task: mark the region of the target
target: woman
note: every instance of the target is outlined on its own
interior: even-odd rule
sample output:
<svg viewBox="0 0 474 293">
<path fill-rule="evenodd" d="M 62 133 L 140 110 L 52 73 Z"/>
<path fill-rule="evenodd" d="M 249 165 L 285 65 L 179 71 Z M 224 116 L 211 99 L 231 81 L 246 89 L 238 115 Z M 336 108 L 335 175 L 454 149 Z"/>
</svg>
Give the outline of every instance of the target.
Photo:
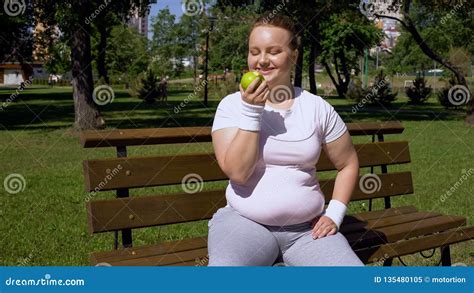
<svg viewBox="0 0 474 293">
<path fill-rule="evenodd" d="M 298 41 L 290 18 L 279 15 L 264 15 L 255 22 L 249 35 L 248 68 L 260 72 L 265 78 L 264 82 L 253 81 L 245 91 L 241 87 L 240 91 L 225 97 L 218 106 L 212 129 L 213 144 L 219 166 L 230 179 L 226 192 L 227 206 L 218 210 L 209 222 L 208 250 L 209 248 L 209 266 L 266 266 L 282 260 L 289 266 L 313 266 L 320 265 L 359 266 L 363 264 L 351 248 L 344 236 L 338 232 L 358 176 L 358 159 L 345 125 L 333 108 L 321 98 L 291 85 L 291 72 L 297 58 Z M 324 212 L 324 198 L 315 175 L 315 167 L 322 148 L 338 170 L 332 199 Z"/>
</svg>

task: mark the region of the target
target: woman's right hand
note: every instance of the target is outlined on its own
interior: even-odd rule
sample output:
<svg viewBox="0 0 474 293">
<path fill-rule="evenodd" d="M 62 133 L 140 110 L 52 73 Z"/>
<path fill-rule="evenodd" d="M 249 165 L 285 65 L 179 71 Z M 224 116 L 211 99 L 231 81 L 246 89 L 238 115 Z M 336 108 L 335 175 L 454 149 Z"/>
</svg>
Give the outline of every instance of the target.
<svg viewBox="0 0 474 293">
<path fill-rule="evenodd" d="M 247 90 L 244 91 L 241 85 L 239 85 L 242 98 L 246 103 L 256 105 L 260 105 L 264 106 L 269 95 L 270 91 L 267 84 L 265 80 L 258 84 L 258 79 L 256 79 L 248 86 Z"/>
</svg>

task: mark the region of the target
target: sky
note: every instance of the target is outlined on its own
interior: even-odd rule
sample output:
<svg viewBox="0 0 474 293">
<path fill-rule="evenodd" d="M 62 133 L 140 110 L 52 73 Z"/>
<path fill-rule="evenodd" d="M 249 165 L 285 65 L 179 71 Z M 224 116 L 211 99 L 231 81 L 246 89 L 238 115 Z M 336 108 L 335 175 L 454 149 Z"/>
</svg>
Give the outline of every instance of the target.
<svg viewBox="0 0 474 293">
<path fill-rule="evenodd" d="M 170 13 L 176 15 L 176 21 L 179 21 L 183 13 L 182 2 L 182 0 L 157 0 L 157 4 L 152 4 L 151 7 L 149 17 L 149 29 L 148 38 L 151 39 L 152 35 L 151 31 L 152 19 L 154 17 L 158 14 L 159 10 L 161 10 L 167 7 L 170 11 Z M 198 3 L 201 1 L 197 0 L 187 0 L 190 2 L 194 2 Z"/>
<path fill-rule="evenodd" d="M 148 29 L 148 38 L 151 39 L 152 37 L 151 27 L 152 23 L 152 18 L 156 16 L 158 13 L 158 11 L 163 9 L 167 7 L 170 11 L 170 13 L 176 15 L 178 21 L 183 13 L 181 4 L 181 0 L 157 0 L 157 4 L 152 4 L 151 6 L 148 24 L 149 22 Z"/>
<path fill-rule="evenodd" d="M 151 18 L 157 15 L 159 10 L 163 9 L 167 7 L 168 7 L 171 13 L 177 16 L 177 20 L 180 20 L 179 19 L 183 13 L 181 4 L 181 0 L 157 0 L 157 3 L 151 5 L 150 17 L 150 21 L 151 23 Z"/>
</svg>

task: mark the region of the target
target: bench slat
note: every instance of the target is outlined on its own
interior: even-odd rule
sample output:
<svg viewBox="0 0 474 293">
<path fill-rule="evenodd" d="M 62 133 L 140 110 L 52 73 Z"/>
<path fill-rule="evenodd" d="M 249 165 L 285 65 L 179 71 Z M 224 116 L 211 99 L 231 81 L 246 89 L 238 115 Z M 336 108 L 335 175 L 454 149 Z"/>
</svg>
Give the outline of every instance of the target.
<svg viewBox="0 0 474 293">
<path fill-rule="evenodd" d="M 199 262 L 199 260 L 205 258 L 207 255 L 207 247 L 191 250 L 176 252 L 169 254 L 154 256 L 129 260 L 122 260 L 114 263 L 115 266 L 164 266 L 188 261 L 194 261 L 197 265 Z"/>
<path fill-rule="evenodd" d="M 138 228 L 208 219 L 211 218 L 217 209 L 226 205 L 225 193 L 225 189 L 218 189 L 220 190 L 204 191 L 193 194 L 183 193 L 172 195 L 134 197 L 92 201 L 87 203 L 89 229 L 90 233 L 94 233 L 112 231 L 130 228 Z M 353 201 L 384 196 L 392 196 L 413 193 L 413 189 L 410 172 L 399 172 L 401 173 L 379 174 L 381 189 L 371 194 L 364 193 L 357 185 L 353 195 Z M 330 201 L 335 180 L 320 180 L 326 203 Z"/>
<path fill-rule="evenodd" d="M 418 211 L 416 207 L 412 206 L 401 206 L 403 207 L 391 208 L 381 210 L 362 212 L 355 214 L 345 216 L 344 221 L 345 224 L 348 224 L 361 221 L 367 221 L 381 218 L 390 216 L 401 215 L 405 215 L 413 213 Z"/>
<path fill-rule="evenodd" d="M 205 181 L 226 180 L 227 176 L 221 171 L 214 154 L 207 153 L 205 154 L 193 154 L 174 156 L 115 158 L 96 160 L 85 160 L 83 164 L 85 180 L 85 188 L 87 192 L 111 190 L 122 188 L 134 188 L 163 185 L 178 184 L 188 175 L 192 173 L 198 174 Z M 397 142 L 383 142 L 354 145 L 359 157 L 359 163 L 361 167 L 407 163 L 411 161 L 408 146 L 408 142 L 404 141 Z M 323 151 L 316 167 L 318 171 L 327 171 L 336 169 Z"/>
<path fill-rule="evenodd" d="M 466 218 L 458 216 L 438 216 L 440 217 L 435 217 L 412 222 L 401 224 L 394 226 L 383 227 L 378 229 L 368 230 L 361 232 L 352 233 L 345 235 L 354 250 L 355 249 L 365 247 L 378 245 L 391 242 L 395 242 L 400 240 L 434 233 L 466 225 Z"/>
<path fill-rule="evenodd" d="M 220 190 L 206 191 L 194 194 L 188 194 L 184 193 L 173 195 L 120 198 L 115 199 L 94 201 L 87 203 L 89 229 L 90 233 L 94 233 L 112 231 L 130 228 L 138 228 L 170 224 L 209 219 L 220 208 L 226 206 L 225 190 L 221 189 Z"/>
<path fill-rule="evenodd" d="M 202 265 L 207 265 L 207 242 L 206 237 L 198 237 L 200 238 L 187 239 L 134 248 L 129 248 L 106 252 L 93 253 L 92 264 L 103 263 L 114 265 L 187 265 L 191 266 Z M 459 227 L 438 233 L 382 245 L 374 247 L 354 250 L 364 263 L 376 262 L 382 259 L 395 257 L 446 245 L 474 239 L 474 227 Z M 164 257 L 165 253 L 169 256 Z"/>
<path fill-rule="evenodd" d="M 418 238 L 401 241 L 382 245 L 377 247 L 366 248 L 354 251 L 364 263 L 369 263 L 381 261 L 387 259 L 410 254 L 425 250 L 437 248 L 442 246 L 449 245 L 469 240 L 474 240 L 474 226 L 469 227 L 461 227 L 449 230 L 439 233 Z"/>
<path fill-rule="evenodd" d="M 390 216 L 386 216 L 382 218 L 374 219 L 368 221 L 364 221 L 349 223 L 341 225 L 340 232 L 344 234 L 348 234 L 366 230 L 369 229 L 376 229 L 400 224 L 407 223 L 430 218 L 440 216 L 442 215 L 440 213 L 432 212 L 415 212 L 410 214 Z"/>
<path fill-rule="evenodd" d="M 192 238 L 175 241 L 168 241 L 157 244 L 144 246 L 121 249 L 110 251 L 100 252 L 96 252 L 91 255 L 91 262 L 94 264 L 105 262 L 111 264 L 126 259 L 136 259 L 179 252 L 205 248 L 207 247 L 207 237 L 198 237 L 196 238 Z"/>
<path fill-rule="evenodd" d="M 80 138 L 81 145 L 85 148 L 126 146 L 147 145 L 166 144 L 196 142 L 209 142 L 212 140 L 211 135 L 211 127 L 180 127 L 176 128 L 159 128 L 137 129 L 126 129 L 104 130 L 94 131 L 96 130 L 81 131 Z M 355 136 L 360 135 L 387 134 L 395 134 L 402 133 L 404 129 L 402 123 L 395 121 L 390 121 L 386 122 L 348 123 L 346 124 L 351 135 Z"/>
</svg>

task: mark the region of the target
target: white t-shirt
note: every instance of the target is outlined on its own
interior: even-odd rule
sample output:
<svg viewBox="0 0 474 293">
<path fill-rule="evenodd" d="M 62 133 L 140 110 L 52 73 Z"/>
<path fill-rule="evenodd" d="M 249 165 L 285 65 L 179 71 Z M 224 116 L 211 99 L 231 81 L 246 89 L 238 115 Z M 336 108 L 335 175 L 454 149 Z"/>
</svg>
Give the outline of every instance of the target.
<svg viewBox="0 0 474 293">
<path fill-rule="evenodd" d="M 316 164 L 319 158 L 322 144 L 332 142 L 341 136 L 347 131 L 347 127 L 331 105 L 321 98 L 299 88 L 295 88 L 295 100 L 290 109 L 276 109 L 266 104 L 262 117 L 259 148 L 259 158 L 254 172 L 245 184 L 238 184 L 230 180 L 226 190 L 227 203 L 243 216 L 265 225 L 280 226 L 296 224 L 310 221 L 323 212 L 324 208 L 324 198 L 316 176 Z M 241 113 L 241 96 L 240 91 L 227 96 L 219 103 L 212 128 L 212 132 L 223 128 L 238 127 Z"/>
</svg>

